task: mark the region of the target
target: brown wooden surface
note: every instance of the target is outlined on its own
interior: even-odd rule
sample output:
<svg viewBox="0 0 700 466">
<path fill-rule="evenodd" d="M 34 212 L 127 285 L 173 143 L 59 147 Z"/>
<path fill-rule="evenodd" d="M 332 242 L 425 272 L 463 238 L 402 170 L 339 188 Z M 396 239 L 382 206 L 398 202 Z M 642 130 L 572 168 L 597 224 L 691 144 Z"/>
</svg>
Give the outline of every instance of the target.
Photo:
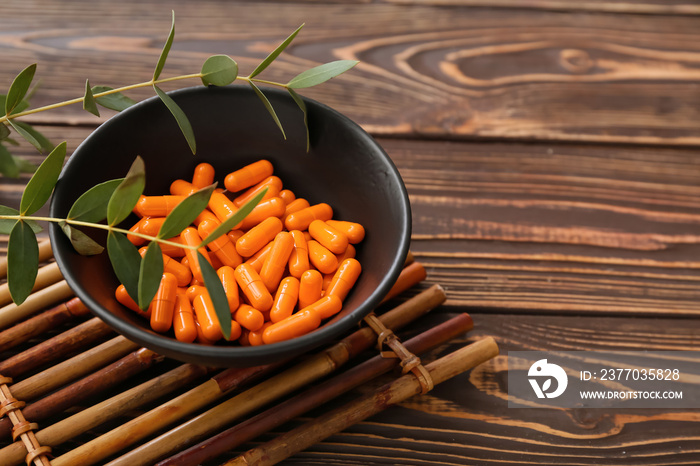
<svg viewBox="0 0 700 466">
<path fill-rule="evenodd" d="M 408 189 L 413 211 L 412 252 L 428 269 L 428 282 L 444 285 L 449 296 L 439 315 L 424 320 L 409 333 L 458 312 L 470 312 L 477 327 L 462 340 L 494 335 L 504 355 L 422 397 L 407 401 L 287 460 L 286 464 L 646 464 L 700 464 L 700 410 L 508 409 L 506 399 L 508 350 L 698 350 L 700 346 L 700 72 L 700 3 L 693 1 L 489 1 L 467 0 L 237 2 L 207 0 L 198 2 L 7 0 L 0 5 L 0 89 L 8 87 L 16 72 L 35 61 L 42 84 L 32 104 L 41 105 L 82 95 L 84 82 L 117 86 L 149 79 L 169 26 L 171 7 L 176 13 L 176 38 L 164 76 L 195 72 L 209 54 L 226 53 L 236 58 L 244 74 L 303 21 L 307 25 L 286 53 L 264 73 L 266 78 L 284 80 L 314 64 L 340 58 L 359 58 L 362 63 L 350 73 L 302 94 L 321 100 L 349 116 L 375 135 L 399 168 Z M 71 151 L 109 114 L 97 119 L 74 106 L 29 117 L 54 141 L 66 140 Z M 0 179 L 0 203 L 17 206 L 26 175 L 18 180 Z M 34 150 L 24 145 L 16 153 L 41 161 Z M 139 99 L 151 96 L 147 91 L 129 93 Z M 7 237 L 0 237 L 3 253 Z"/>
</svg>

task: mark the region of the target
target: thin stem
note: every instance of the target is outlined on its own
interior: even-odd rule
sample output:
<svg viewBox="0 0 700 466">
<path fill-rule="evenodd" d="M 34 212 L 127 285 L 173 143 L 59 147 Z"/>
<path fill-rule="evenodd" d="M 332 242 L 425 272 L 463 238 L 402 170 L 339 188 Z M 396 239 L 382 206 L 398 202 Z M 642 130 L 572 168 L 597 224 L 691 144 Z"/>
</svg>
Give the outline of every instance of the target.
<svg viewBox="0 0 700 466">
<path fill-rule="evenodd" d="M 288 87 L 286 84 L 263 80 L 255 78 L 251 78 L 249 76 L 245 77 L 240 77 L 236 78 L 239 79 L 244 80 L 249 82 L 252 81 L 258 83 L 276 86 L 281 87 L 286 89 Z"/>
</svg>

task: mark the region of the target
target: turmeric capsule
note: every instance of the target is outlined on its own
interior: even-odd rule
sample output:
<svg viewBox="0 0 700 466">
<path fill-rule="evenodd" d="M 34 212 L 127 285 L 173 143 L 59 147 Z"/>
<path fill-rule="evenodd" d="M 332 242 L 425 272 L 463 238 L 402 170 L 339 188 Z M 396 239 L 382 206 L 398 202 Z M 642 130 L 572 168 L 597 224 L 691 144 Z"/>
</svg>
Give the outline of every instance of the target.
<svg viewBox="0 0 700 466">
<path fill-rule="evenodd" d="M 336 256 L 330 251 L 315 240 L 311 240 L 307 242 L 309 254 L 309 259 L 312 265 L 322 273 L 326 274 L 328 273 L 332 273 L 337 269 L 338 265 Z"/>
<path fill-rule="evenodd" d="M 140 246 L 146 243 L 148 241 L 144 238 L 138 236 L 127 234 L 127 238 L 130 242 L 136 246 Z M 133 233 L 141 233 L 141 224 L 148 219 L 142 218 L 131 227 L 129 231 Z"/>
<path fill-rule="evenodd" d="M 195 226 L 199 226 L 200 223 L 206 220 L 212 221 L 219 224 L 221 223 L 219 219 L 210 210 L 206 209 L 204 209 L 195 219 L 193 223 L 194 223 Z"/>
<path fill-rule="evenodd" d="M 301 336 L 310 332 L 319 327 L 321 320 L 319 313 L 312 310 L 298 312 L 289 317 L 271 325 L 264 330 L 263 335 L 263 343 L 270 344 L 287 340 Z"/>
<path fill-rule="evenodd" d="M 266 200 L 261 201 L 241 222 L 237 227 L 246 230 L 247 230 L 262 222 L 264 220 L 269 217 L 276 217 L 280 218 L 284 213 L 285 207 L 284 201 L 279 197 L 273 197 Z"/>
<path fill-rule="evenodd" d="M 348 239 L 349 243 L 353 244 L 357 244 L 361 242 L 364 238 L 365 234 L 365 229 L 360 223 L 345 221 L 329 219 L 326 223 L 338 231 L 344 234 Z"/>
<path fill-rule="evenodd" d="M 190 183 L 181 179 L 179 179 L 172 182 L 170 186 L 170 194 L 173 195 L 189 196 L 190 195 L 197 191 L 196 187 Z"/>
<path fill-rule="evenodd" d="M 126 290 L 125 286 L 121 283 L 117 288 L 115 292 L 115 297 L 118 302 L 126 307 L 131 310 L 142 316 L 150 319 L 150 310 L 144 311 L 140 309 L 138 305 L 131 297 Z"/>
<path fill-rule="evenodd" d="M 176 277 L 178 286 L 183 287 L 188 285 L 192 278 L 191 270 L 186 266 L 176 261 L 166 254 L 162 254 L 163 260 L 163 271 L 169 273 Z M 139 248 L 139 254 L 143 257 L 148 247 Z"/>
<path fill-rule="evenodd" d="M 245 233 L 241 230 L 239 229 L 235 229 L 228 232 L 227 235 L 231 241 L 235 246 L 235 242 Z"/>
<path fill-rule="evenodd" d="M 299 291 L 298 295 L 299 303 L 299 309 L 302 309 L 316 301 L 321 297 L 323 278 L 320 272 L 313 269 L 309 269 L 303 273 L 299 281 Z"/>
<path fill-rule="evenodd" d="M 174 317 L 175 304 L 177 295 L 177 279 L 173 274 L 167 273 L 163 273 L 160 285 L 149 307 L 151 312 L 150 323 L 152 329 L 157 332 L 163 333 L 168 331 L 171 327 L 173 323 Z"/>
<path fill-rule="evenodd" d="M 284 277 L 281 281 L 274 298 L 272 307 L 269 314 L 270 321 L 274 323 L 292 315 L 297 303 L 299 294 L 299 280 L 294 277 Z"/>
<path fill-rule="evenodd" d="M 264 344 L 263 337 L 264 330 L 272 324 L 272 322 L 265 322 L 263 326 L 259 330 L 255 331 L 250 331 L 248 335 L 248 344 L 251 346 L 259 346 Z"/>
<path fill-rule="evenodd" d="M 284 221 L 291 214 L 299 211 L 310 206 L 309 202 L 303 198 L 298 198 L 286 204 L 285 212 L 283 216 Z"/>
<path fill-rule="evenodd" d="M 343 233 L 337 230 L 324 221 L 320 220 L 314 220 L 309 225 L 308 230 L 311 236 L 322 245 L 334 254 L 340 254 L 345 251 L 349 243 L 347 236 Z"/>
<path fill-rule="evenodd" d="M 270 176 L 250 188 L 234 199 L 234 205 L 239 208 L 241 207 L 252 199 L 267 187 L 267 191 L 261 200 L 265 200 L 273 197 L 277 197 L 282 188 L 282 182 L 280 178 L 276 176 Z"/>
<path fill-rule="evenodd" d="M 249 335 L 251 332 L 244 328 L 240 329 L 242 330 L 240 337 L 238 339 L 238 343 L 242 346 L 251 346 L 251 344 L 249 340 Z"/>
<path fill-rule="evenodd" d="M 260 274 L 261 279 L 267 288 L 271 293 L 276 290 L 283 275 L 286 269 L 288 261 L 294 246 L 294 240 L 291 234 L 285 231 L 282 231 L 276 235 L 269 253 L 263 264 Z"/>
<path fill-rule="evenodd" d="M 361 267 L 360 262 L 353 258 L 350 258 L 343 261 L 339 266 L 330 284 L 326 289 L 325 296 L 334 295 L 339 297 L 341 301 L 344 301 L 351 288 L 353 287 L 361 272 Z"/>
<path fill-rule="evenodd" d="M 290 255 L 288 265 L 289 272 L 293 277 L 300 278 L 303 273 L 310 268 L 307 244 L 307 240 L 302 232 L 298 230 L 293 230 L 289 233 L 292 235 L 294 242 L 294 247 Z"/>
<path fill-rule="evenodd" d="M 354 258 L 356 255 L 356 250 L 352 244 L 349 244 L 345 251 L 341 254 L 336 255 L 339 264 L 343 262 L 346 259 L 350 258 Z"/>
<path fill-rule="evenodd" d="M 342 308 L 342 300 L 337 296 L 332 295 L 328 296 L 325 296 L 301 310 L 300 312 L 311 311 L 317 313 L 322 320 L 330 317 L 338 313 Z"/>
<path fill-rule="evenodd" d="M 162 252 L 172 258 L 180 258 L 185 257 L 185 248 L 180 247 L 165 243 L 161 243 L 161 252 Z M 183 244 L 180 236 L 167 239 L 169 243 Z"/>
<path fill-rule="evenodd" d="M 285 225 L 288 230 L 298 229 L 299 230 L 306 230 L 313 220 L 328 220 L 332 218 L 333 214 L 332 208 L 327 203 L 319 203 L 289 214 L 285 220 Z"/>
<path fill-rule="evenodd" d="M 208 206 L 209 210 L 214 213 L 221 223 L 223 222 L 236 213 L 238 209 L 228 197 L 224 193 L 214 192 L 209 199 Z"/>
<path fill-rule="evenodd" d="M 248 264 L 244 263 L 235 268 L 235 277 L 240 289 L 252 306 L 261 311 L 269 311 L 272 305 L 273 299 L 270 293 L 265 286 L 260 278 L 259 274 Z"/>
<path fill-rule="evenodd" d="M 155 196 L 144 196 L 142 195 L 134 208 L 134 212 L 141 217 L 166 217 L 186 196 L 173 195 Z"/>
<path fill-rule="evenodd" d="M 197 327 L 195 321 L 192 305 L 186 295 L 186 294 L 178 292 L 177 294 L 174 312 L 173 324 L 173 328 L 176 339 L 183 342 L 190 343 L 196 340 L 197 336 Z"/>
<path fill-rule="evenodd" d="M 157 236 L 166 218 L 164 217 L 149 217 L 142 219 L 140 223 L 139 230 L 140 233 L 154 237 Z"/>
<path fill-rule="evenodd" d="M 241 304 L 235 311 L 234 316 L 234 320 L 242 327 L 250 331 L 260 330 L 265 322 L 263 315 L 258 309 L 246 304 Z"/>
<path fill-rule="evenodd" d="M 236 250 L 234 243 L 232 243 L 227 235 L 221 235 L 207 245 L 210 250 L 223 264 L 231 267 L 235 267 L 241 263 L 242 259 Z M 204 239 L 210 235 L 220 224 L 219 220 L 207 219 L 198 224 L 197 230 L 201 238 Z"/>
<path fill-rule="evenodd" d="M 287 205 L 294 201 L 296 198 L 295 194 L 290 190 L 288 189 L 283 189 L 279 192 L 278 197 L 282 198 L 285 204 L 286 205 Z"/>
<path fill-rule="evenodd" d="M 224 178 L 224 184 L 227 190 L 231 192 L 237 192 L 250 187 L 260 182 L 273 174 L 273 166 L 268 160 L 259 160 L 240 169 L 230 173 Z"/>
<path fill-rule="evenodd" d="M 192 180 L 192 184 L 195 188 L 200 189 L 204 188 L 214 183 L 215 172 L 214 168 L 211 164 L 207 163 L 200 163 L 195 167 Z"/>
<path fill-rule="evenodd" d="M 236 242 L 236 248 L 239 254 L 244 257 L 249 257 L 266 245 L 268 242 L 272 241 L 277 234 L 283 229 L 283 225 L 280 219 L 275 217 L 269 217 L 251 229 L 239 238 Z"/>
<path fill-rule="evenodd" d="M 228 301 L 229 307 L 232 313 L 238 308 L 240 303 L 238 286 L 235 277 L 235 269 L 229 266 L 224 266 L 216 270 L 217 274 L 222 284 Z"/>
<path fill-rule="evenodd" d="M 217 342 L 209 340 L 204 336 L 201 325 L 197 320 L 195 315 L 195 317 L 195 322 L 197 330 L 197 343 L 204 345 L 212 346 Z"/>
<path fill-rule="evenodd" d="M 220 340 L 223 336 L 213 303 L 208 292 L 205 291 L 199 294 L 194 298 L 193 305 L 197 321 L 200 325 L 203 336 L 208 340 L 214 342 Z"/>
<path fill-rule="evenodd" d="M 191 302 L 193 302 L 196 296 L 206 291 L 206 287 L 202 285 L 192 285 L 187 288 L 185 293 L 188 298 Z"/>
<path fill-rule="evenodd" d="M 194 249 L 186 249 L 186 256 L 188 260 L 188 263 L 192 272 L 193 278 L 203 283 L 204 281 L 196 252 Z M 191 227 L 187 227 L 181 232 L 181 236 L 183 243 L 189 246 L 198 246 L 201 242 L 201 238 L 195 228 Z M 205 248 L 199 248 L 198 250 L 211 265 L 211 260 Z"/>
<path fill-rule="evenodd" d="M 272 247 L 273 241 L 270 241 L 267 245 L 257 252 L 247 260 L 245 262 L 252 266 L 256 272 L 260 273 L 263 265 Z"/>
</svg>

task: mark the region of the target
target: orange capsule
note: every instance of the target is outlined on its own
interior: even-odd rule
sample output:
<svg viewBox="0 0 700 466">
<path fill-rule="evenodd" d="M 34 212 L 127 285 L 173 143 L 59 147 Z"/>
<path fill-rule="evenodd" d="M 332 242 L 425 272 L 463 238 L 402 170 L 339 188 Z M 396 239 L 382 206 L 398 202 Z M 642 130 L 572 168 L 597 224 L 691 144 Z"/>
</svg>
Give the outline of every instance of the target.
<svg viewBox="0 0 700 466">
<path fill-rule="evenodd" d="M 148 217 L 143 219 L 140 223 L 139 230 L 140 233 L 154 237 L 157 236 L 166 218 L 164 217 Z"/>
<path fill-rule="evenodd" d="M 117 288 L 115 292 L 115 297 L 118 302 L 126 307 L 131 310 L 135 312 L 143 317 L 150 318 L 150 310 L 144 311 L 140 309 L 138 305 L 131 297 L 126 290 L 125 286 L 121 283 Z"/>
<path fill-rule="evenodd" d="M 341 254 L 336 255 L 339 264 L 343 262 L 346 259 L 350 258 L 354 258 L 356 255 L 356 250 L 352 244 L 349 244 L 345 251 Z"/>
<path fill-rule="evenodd" d="M 186 266 L 176 261 L 166 254 L 162 254 L 163 260 L 163 271 L 169 273 L 176 277 L 178 286 L 183 287 L 188 285 L 191 281 L 192 277 L 191 270 Z M 143 247 L 139 249 L 139 254 L 143 257 L 148 247 Z"/>
<path fill-rule="evenodd" d="M 204 209 L 195 219 L 193 223 L 194 223 L 195 226 L 199 226 L 200 223 L 206 220 L 212 221 L 216 223 L 221 223 L 219 219 L 210 210 L 206 209 Z"/>
<path fill-rule="evenodd" d="M 272 247 L 273 241 L 270 241 L 267 245 L 257 252 L 247 260 L 245 262 L 250 265 L 254 268 L 256 272 L 260 273 L 263 265 Z"/>
<path fill-rule="evenodd" d="M 279 192 L 278 197 L 282 198 L 285 204 L 286 205 L 287 205 L 294 201 L 296 198 L 295 194 L 290 190 L 288 189 L 283 189 Z"/>
<path fill-rule="evenodd" d="M 172 326 L 174 319 L 174 313 L 177 294 L 177 280 L 175 276 L 169 273 L 163 273 L 160 285 L 149 307 L 151 312 L 150 323 L 152 329 L 157 332 L 163 333 L 168 331 Z"/>
<path fill-rule="evenodd" d="M 328 220 L 332 218 L 333 214 L 332 208 L 327 203 L 319 203 L 289 214 L 285 219 L 285 225 L 288 230 L 298 229 L 299 230 L 306 230 L 313 220 Z"/>
<path fill-rule="evenodd" d="M 200 163 L 195 167 L 192 180 L 192 184 L 195 188 L 200 189 L 204 188 L 214 183 L 215 172 L 214 168 L 211 164 L 207 163 Z"/>
<path fill-rule="evenodd" d="M 302 231 L 297 230 L 293 230 L 289 233 L 292 235 L 294 242 L 294 247 L 292 253 L 290 254 L 288 266 L 289 272 L 293 277 L 300 278 L 303 273 L 310 268 L 309 261 L 307 241 Z"/>
<path fill-rule="evenodd" d="M 178 246 L 166 243 L 161 243 L 161 252 L 167 255 L 172 258 L 180 258 L 185 257 L 185 248 Z M 167 239 L 168 243 L 183 244 L 180 236 Z"/>
<path fill-rule="evenodd" d="M 299 303 L 299 309 L 302 309 L 320 299 L 322 290 L 323 277 L 319 271 L 311 269 L 303 273 L 299 281 L 299 291 L 298 295 Z"/>
<path fill-rule="evenodd" d="M 309 202 L 303 198 L 298 198 L 286 204 L 285 212 L 282 219 L 286 219 L 291 214 L 299 211 L 310 206 Z"/>
<path fill-rule="evenodd" d="M 263 337 L 264 330 L 272 324 L 272 322 L 265 322 L 263 326 L 259 330 L 255 331 L 250 331 L 248 335 L 248 344 L 251 346 L 259 346 L 264 344 Z"/>
<path fill-rule="evenodd" d="M 235 312 L 234 315 L 234 320 L 242 327 L 250 331 L 260 330 L 265 322 L 264 316 L 258 309 L 246 304 L 241 304 Z"/>
<path fill-rule="evenodd" d="M 344 234 L 348 239 L 349 243 L 353 244 L 357 244 L 361 242 L 364 238 L 365 234 L 365 229 L 360 223 L 345 221 L 329 219 L 326 223 L 333 228 L 338 231 Z"/>
<path fill-rule="evenodd" d="M 263 335 L 263 343 L 270 344 L 287 340 L 301 336 L 315 330 L 320 325 L 321 319 L 319 313 L 312 310 L 298 312 L 289 317 L 271 325 L 264 330 Z"/>
<path fill-rule="evenodd" d="M 213 303 L 208 292 L 205 291 L 199 294 L 194 298 L 193 305 L 197 321 L 200 325 L 203 334 L 206 339 L 213 342 L 220 340 L 223 336 Z"/>
<path fill-rule="evenodd" d="M 200 282 L 204 282 L 196 253 L 194 249 L 186 249 L 186 256 L 194 278 Z M 188 227 L 183 230 L 180 235 L 184 244 L 191 246 L 198 246 L 201 242 L 201 238 L 196 229 L 192 227 Z M 208 253 L 205 248 L 199 248 L 198 251 L 203 255 L 205 259 L 211 263 L 211 260 Z"/>
<path fill-rule="evenodd" d="M 189 196 L 190 195 L 197 191 L 196 187 L 190 183 L 182 179 L 178 179 L 171 183 L 170 188 L 170 194 L 173 195 Z"/>
<path fill-rule="evenodd" d="M 261 279 L 267 288 L 271 293 L 276 290 L 283 275 L 286 269 L 289 258 L 294 247 L 294 240 L 291 234 L 285 231 L 282 231 L 276 235 L 269 253 L 263 264 L 260 274 Z"/>
<path fill-rule="evenodd" d="M 349 243 L 347 236 L 343 233 L 330 226 L 327 222 L 320 220 L 314 220 L 309 225 L 308 230 L 311 236 L 322 245 L 334 254 L 340 254 L 345 251 Z"/>
<path fill-rule="evenodd" d="M 217 274 L 223 286 L 231 312 L 233 312 L 238 308 L 240 303 L 238 286 L 235 277 L 235 269 L 229 266 L 224 266 L 216 270 Z"/>
<path fill-rule="evenodd" d="M 176 339 L 183 342 L 190 343 L 196 340 L 197 336 L 197 328 L 194 316 L 194 312 L 191 303 L 185 294 L 178 292 L 175 305 L 173 323 L 173 328 Z"/>
<path fill-rule="evenodd" d="M 233 203 L 224 193 L 214 192 L 211 196 L 208 205 L 209 210 L 214 213 L 221 223 L 223 222 L 236 213 L 238 209 Z"/>
<path fill-rule="evenodd" d="M 326 289 L 325 296 L 334 295 L 339 297 L 341 301 L 344 301 L 351 288 L 353 287 L 361 272 L 361 267 L 360 262 L 353 258 L 350 258 L 343 261 L 339 266 L 330 284 Z"/>
<path fill-rule="evenodd" d="M 193 302 L 196 296 L 204 292 L 206 292 L 206 288 L 202 285 L 192 285 L 187 288 L 185 293 L 188 298 L 191 302 Z"/>
<path fill-rule="evenodd" d="M 284 213 L 285 207 L 284 201 L 279 197 L 273 197 L 266 200 L 261 201 L 241 222 L 237 227 L 246 230 L 250 229 L 269 217 L 276 217 L 280 218 Z"/>
<path fill-rule="evenodd" d="M 203 333 L 201 324 L 198 322 L 195 314 L 195 322 L 197 330 L 197 343 L 204 345 L 208 345 L 210 346 L 215 344 L 217 342 L 209 340 L 205 337 Z"/>
<path fill-rule="evenodd" d="M 141 217 L 166 217 L 186 196 L 173 195 L 157 196 L 144 196 L 142 195 L 134 208 L 134 212 Z"/>
<path fill-rule="evenodd" d="M 337 258 L 334 254 L 315 240 L 311 240 L 307 242 L 309 254 L 309 259 L 312 265 L 322 273 L 326 274 L 335 272 L 338 266 Z"/>
<path fill-rule="evenodd" d="M 222 235 L 217 238 L 208 244 L 208 247 L 211 251 L 223 264 L 231 267 L 235 267 L 241 263 L 242 259 L 236 250 L 234 243 L 232 243 L 227 235 Z M 204 220 L 198 225 L 197 230 L 201 238 L 204 239 L 210 235 L 220 224 L 219 220 L 209 219 L 208 220 Z"/>
<path fill-rule="evenodd" d="M 281 281 L 274 298 L 272 306 L 269 315 L 269 320 L 274 323 L 278 322 L 291 315 L 293 312 L 298 300 L 299 292 L 299 280 L 294 277 L 284 277 Z"/>
<path fill-rule="evenodd" d="M 326 291 L 330 285 L 332 281 L 334 274 L 335 273 L 331 274 L 323 274 L 322 296 L 326 295 Z"/>
<path fill-rule="evenodd" d="M 235 278 L 241 290 L 251 305 L 260 311 L 269 311 L 272 305 L 273 299 L 270 293 L 265 286 L 260 278 L 259 274 L 248 264 L 244 263 L 235 268 Z"/>
<path fill-rule="evenodd" d="M 334 295 L 325 296 L 308 306 L 302 309 L 300 312 L 311 311 L 317 313 L 322 320 L 330 317 L 338 313 L 342 308 L 342 301 L 338 296 Z"/>
<path fill-rule="evenodd" d="M 236 242 L 236 248 L 239 254 L 244 257 L 249 257 L 266 245 L 268 242 L 272 241 L 277 234 L 283 229 L 283 225 L 280 219 L 275 217 L 269 217 L 251 229 L 239 238 Z"/>
<path fill-rule="evenodd" d="M 268 160 L 259 160 L 240 169 L 230 173 L 225 177 L 224 184 L 227 190 L 231 192 L 237 192 L 250 187 L 260 182 L 273 174 L 273 166 Z"/>
<path fill-rule="evenodd" d="M 239 229 L 235 229 L 228 232 L 227 235 L 231 241 L 235 246 L 235 242 L 245 233 L 241 230 Z"/>
<path fill-rule="evenodd" d="M 144 238 L 138 236 L 127 234 L 127 238 L 130 242 L 136 246 L 141 246 L 148 241 Z M 140 228 L 142 223 L 148 219 L 142 218 L 129 229 L 130 232 L 135 233 L 141 233 Z"/>
<path fill-rule="evenodd" d="M 277 197 L 282 188 L 282 182 L 280 178 L 276 176 L 270 176 L 250 188 L 234 199 L 234 205 L 239 208 L 241 207 L 252 199 L 267 187 L 267 191 L 261 200 L 265 200 L 273 197 Z"/>
</svg>

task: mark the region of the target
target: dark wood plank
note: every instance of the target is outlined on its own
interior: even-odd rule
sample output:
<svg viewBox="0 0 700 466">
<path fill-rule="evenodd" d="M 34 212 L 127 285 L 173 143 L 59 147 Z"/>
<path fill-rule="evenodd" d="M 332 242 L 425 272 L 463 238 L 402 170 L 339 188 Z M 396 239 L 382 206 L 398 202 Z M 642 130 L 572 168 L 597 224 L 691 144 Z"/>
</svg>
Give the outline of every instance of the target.
<svg viewBox="0 0 700 466">
<path fill-rule="evenodd" d="M 697 92 L 699 41 L 695 17 L 544 11 L 516 8 L 451 7 L 381 3 L 286 3 L 228 2 L 209 1 L 187 2 L 180 0 L 169 4 L 177 14 L 177 34 L 165 76 L 196 72 L 209 54 L 224 53 L 237 57 L 244 75 L 302 21 L 308 26 L 276 64 L 265 71 L 265 77 L 284 82 L 305 68 L 338 58 L 356 58 L 363 62 L 351 72 L 306 93 L 342 111 L 377 135 L 414 135 L 444 138 L 492 138 L 698 145 L 700 96 Z M 134 0 L 119 2 L 72 2 L 59 8 L 47 0 L 30 3 L 16 0 L 4 2 L 0 26 L 0 56 L 3 60 L 0 81 L 5 88 L 19 69 L 36 60 L 43 83 L 34 103 L 46 104 L 82 95 L 85 77 L 95 84 L 122 85 L 149 79 L 169 26 L 169 9 Z M 76 106 L 33 117 L 34 121 L 75 124 L 99 122 Z M 152 92 L 141 90 L 131 93 L 138 99 L 150 96 Z"/>
</svg>

